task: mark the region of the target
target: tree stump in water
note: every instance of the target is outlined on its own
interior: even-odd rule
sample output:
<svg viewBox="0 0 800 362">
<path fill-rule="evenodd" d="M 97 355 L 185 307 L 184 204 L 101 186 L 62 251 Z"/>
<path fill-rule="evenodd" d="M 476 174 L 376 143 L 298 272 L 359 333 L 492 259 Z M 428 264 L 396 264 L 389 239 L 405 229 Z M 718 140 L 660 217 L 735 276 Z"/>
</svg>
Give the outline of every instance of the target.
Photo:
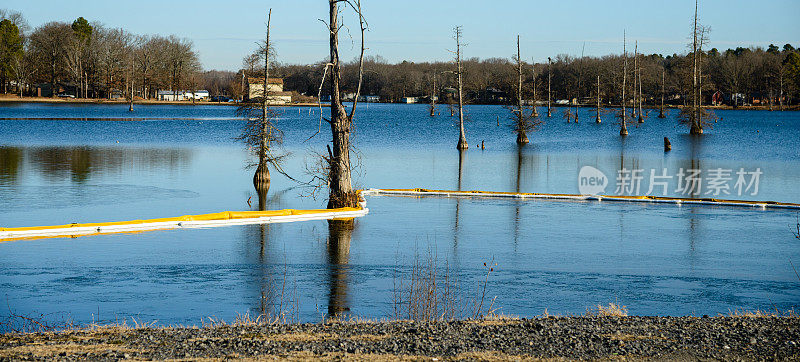
<svg viewBox="0 0 800 362">
<path fill-rule="evenodd" d="M 668 138 L 669 137 L 664 137 L 664 151 L 667 152 L 671 150 L 671 144 Z"/>
</svg>

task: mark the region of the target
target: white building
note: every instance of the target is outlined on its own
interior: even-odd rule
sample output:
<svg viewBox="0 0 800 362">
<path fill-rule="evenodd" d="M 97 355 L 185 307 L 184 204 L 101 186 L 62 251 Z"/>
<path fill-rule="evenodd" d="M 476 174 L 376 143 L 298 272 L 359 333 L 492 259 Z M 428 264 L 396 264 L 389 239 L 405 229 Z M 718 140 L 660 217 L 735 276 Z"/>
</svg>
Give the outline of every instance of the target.
<svg viewBox="0 0 800 362">
<path fill-rule="evenodd" d="M 292 92 L 284 92 L 283 87 L 283 78 L 269 78 L 267 85 L 268 97 L 268 102 L 274 104 L 287 104 L 292 102 Z M 264 95 L 264 78 L 248 78 L 248 99 L 252 100 L 260 98 Z"/>
<path fill-rule="evenodd" d="M 209 92 L 205 90 L 201 90 L 193 92 L 184 90 L 178 91 L 167 90 L 157 91 L 157 99 L 164 101 L 172 101 L 199 100 L 207 100 L 210 96 Z"/>
</svg>

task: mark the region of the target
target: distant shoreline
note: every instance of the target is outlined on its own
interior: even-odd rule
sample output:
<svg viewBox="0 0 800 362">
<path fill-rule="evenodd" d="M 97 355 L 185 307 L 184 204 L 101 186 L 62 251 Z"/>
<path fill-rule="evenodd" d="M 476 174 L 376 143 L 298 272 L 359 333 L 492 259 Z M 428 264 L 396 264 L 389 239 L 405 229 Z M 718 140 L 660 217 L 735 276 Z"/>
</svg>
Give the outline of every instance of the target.
<svg viewBox="0 0 800 362">
<path fill-rule="evenodd" d="M 0 96 L 0 103 L 35 103 L 58 104 L 87 104 L 110 105 L 126 105 L 130 102 L 119 100 L 97 99 L 54 98 L 46 97 L 32 97 Z M 237 106 L 241 103 L 216 102 L 202 101 L 198 102 L 184 101 L 163 101 L 150 99 L 146 100 L 140 99 L 133 102 L 134 105 L 194 105 Z M 294 103 L 290 104 L 272 104 L 269 106 L 282 107 L 318 107 L 318 103 Z M 325 103 L 323 106 L 327 106 Z"/>
<path fill-rule="evenodd" d="M 122 105 L 130 103 L 125 101 L 101 99 L 84 99 L 62 98 L 36 97 L 26 97 L 20 98 L 16 96 L 9 96 L 0 96 L 0 103 L 36 103 L 59 104 L 87 104 L 110 105 Z M 179 101 L 163 101 L 148 99 L 150 100 L 137 100 L 132 103 L 135 105 L 192 105 L 237 106 L 241 103 L 210 102 L 206 101 L 197 102 Z M 770 106 L 741 106 L 737 107 L 727 106 L 704 106 L 705 109 L 714 110 L 747 110 L 768 111 Z M 276 107 L 318 107 L 318 103 L 293 103 L 289 104 L 276 104 L 270 105 Z M 783 111 L 800 111 L 800 105 L 785 106 Z M 556 104 L 552 104 L 551 107 L 556 108 L 568 108 L 577 107 L 574 105 Z M 643 105 L 642 108 L 650 110 L 659 109 L 658 105 Z M 669 105 L 665 105 L 665 109 L 681 109 L 683 106 Z M 595 104 L 585 104 L 576 106 L 583 108 L 595 108 Z M 620 105 L 602 105 L 601 108 L 621 108 Z M 360 102 L 364 104 L 406 104 L 404 103 L 384 103 Z M 780 111 L 780 107 L 774 104 L 773 111 Z M 328 104 L 323 103 L 322 107 L 328 107 Z M 447 106 L 443 103 L 438 103 L 439 106 Z M 537 107 L 546 107 L 546 105 L 537 105 Z M 483 104 L 467 104 L 470 105 L 485 105 Z M 487 105 L 502 105 L 500 104 L 484 104 Z M 413 103 L 426 105 L 428 103 Z M 631 108 L 631 106 L 626 106 L 626 108 Z"/>
</svg>

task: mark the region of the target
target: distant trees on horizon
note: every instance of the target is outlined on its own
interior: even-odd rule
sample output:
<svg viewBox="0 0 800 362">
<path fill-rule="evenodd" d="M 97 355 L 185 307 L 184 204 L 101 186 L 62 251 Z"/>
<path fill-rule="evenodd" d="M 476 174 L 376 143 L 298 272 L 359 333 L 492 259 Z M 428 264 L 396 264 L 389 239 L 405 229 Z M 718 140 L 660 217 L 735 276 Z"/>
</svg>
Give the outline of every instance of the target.
<svg viewBox="0 0 800 362">
<path fill-rule="evenodd" d="M 172 35 L 137 35 L 120 28 L 109 28 L 97 22 L 90 22 L 81 16 L 71 23 L 53 21 L 31 30 L 20 13 L 0 9 L 0 79 L 3 93 L 8 93 L 11 83 L 19 95 L 36 95 L 36 85 L 48 84 L 54 97 L 61 90 L 76 97 L 93 98 L 129 97 L 154 98 L 159 90 L 197 90 L 201 85 L 201 66 L 191 41 Z"/>
<path fill-rule="evenodd" d="M 66 87 L 75 96 L 93 98 L 129 97 L 154 98 L 159 90 L 209 90 L 211 94 L 240 98 L 244 91 L 244 78 L 260 76 L 264 69 L 249 55 L 245 57 L 241 69 L 236 72 L 215 70 L 203 71 L 192 42 L 173 35 L 137 35 L 120 28 L 111 28 L 79 18 L 71 23 L 50 22 L 31 30 L 20 13 L 0 9 L 0 92 L 35 96 L 35 85 L 51 84 L 56 91 Z M 797 104 L 800 99 L 800 53 L 790 44 L 780 46 L 701 50 L 702 104 L 720 101 L 731 105 L 758 104 L 775 106 Z M 552 57 L 552 64 L 523 62 L 523 98 L 533 100 L 534 89 L 539 101 L 547 99 L 573 101 L 578 93 L 587 99 L 575 99 L 581 104 L 595 104 L 598 93 L 602 104 L 620 104 L 623 58 L 621 54 L 578 57 L 563 54 Z M 404 97 L 429 97 L 435 74 L 440 98 L 445 102 L 457 86 L 451 61 L 390 63 L 378 55 L 365 57 L 362 94 L 379 96 L 383 102 L 397 101 Z M 659 105 L 663 90 L 666 104 L 685 105 L 691 101 L 693 55 L 689 53 L 664 55 L 659 54 L 639 55 L 638 66 L 644 104 Z M 472 103 L 493 103 L 516 104 L 519 64 L 510 58 L 473 58 L 462 59 L 464 96 Z M 284 89 L 312 97 L 317 95 L 325 63 L 299 65 L 276 63 L 271 71 L 274 76 L 284 78 Z M 342 63 L 342 93 L 355 93 L 359 78 L 358 61 Z M 593 80 L 600 76 L 600 85 L 590 81 L 578 82 L 578 78 Z M 551 80 L 551 94 L 547 90 L 548 76 Z"/>
</svg>

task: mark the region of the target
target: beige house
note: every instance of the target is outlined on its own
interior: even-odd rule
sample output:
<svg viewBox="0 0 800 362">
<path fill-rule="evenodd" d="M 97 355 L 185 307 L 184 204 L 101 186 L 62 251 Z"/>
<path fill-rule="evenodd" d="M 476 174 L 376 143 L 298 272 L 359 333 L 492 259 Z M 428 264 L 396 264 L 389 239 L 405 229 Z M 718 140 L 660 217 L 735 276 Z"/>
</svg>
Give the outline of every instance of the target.
<svg viewBox="0 0 800 362">
<path fill-rule="evenodd" d="M 275 104 L 286 104 L 292 102 L 292 92 L 284 92 L 283 87 L 283 78 L 269 78 L 267 85 L 268 99 L 269 102 Z M 261 98 L 264 93 L 264 83 L 263 78 L 248 78 L 248 99 L 254 99 Z"/>
</svg>

